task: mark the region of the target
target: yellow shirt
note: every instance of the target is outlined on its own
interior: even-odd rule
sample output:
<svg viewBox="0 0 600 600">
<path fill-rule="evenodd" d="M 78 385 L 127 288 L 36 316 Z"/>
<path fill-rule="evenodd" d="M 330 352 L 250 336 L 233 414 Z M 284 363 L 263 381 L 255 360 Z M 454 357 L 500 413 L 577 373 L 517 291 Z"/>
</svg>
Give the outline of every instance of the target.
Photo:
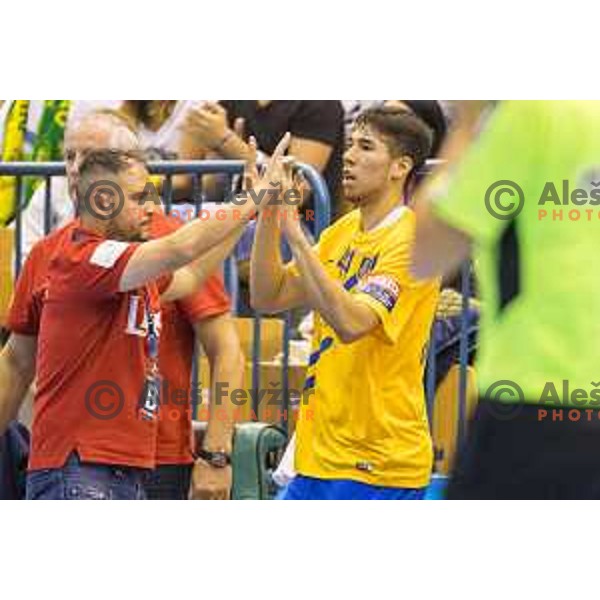
<svg viewBox="0 0 600 600">
<path fill-rule="evenodd" d="M 417 283 L 410 277 L 409 268 L 415 229 L 415 217 L 411 209 L 403 208 L 400 217 L 367 233 L 360 230 L 360 211 L 354 210 L 323 232 L 318 247 L 319 257 L 330 276 L 342 282 L 355 298 L 369 305 L 379 316 L 380 324 L 371 332 L 353 343 L 343 344 L 329 325 L 317 313 L 311 358 L 297 430 L 296 470 L 302 475 L 328 479 L 349 479 L 380 486 L 418 488 L 428 485 L 433 457 L 422 381 L 426 349 L 439 292 L 439 281 Z"/>
</svg>

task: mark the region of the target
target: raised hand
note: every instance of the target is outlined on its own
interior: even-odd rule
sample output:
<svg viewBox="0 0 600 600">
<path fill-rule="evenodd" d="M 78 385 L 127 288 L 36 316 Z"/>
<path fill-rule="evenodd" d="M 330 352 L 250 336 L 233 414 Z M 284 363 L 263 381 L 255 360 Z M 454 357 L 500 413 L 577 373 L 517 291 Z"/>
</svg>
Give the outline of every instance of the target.
<svg viewBox="0 0 600 600">
<path fill-rule="evenodd" d="M 197 144 L 213 150 L 218 149 L 229 130 L 227 120 L 227 112 L 221 105 L 215 102 L 205 102 L 198 108 L 190 112 L 186 120 L 186 126 L 189 132 L 194 138 Z"/>
<path fill-rule="evenodd" d="M 278 143 L 265 168 L 261 176 L 256 178 L 257 171 L 255 165 L 247 168 L 247 173 L 254 173 L 253 181 L 251 181 L 257 208 L 262 209 L 274 200 L 274 191 L 277 191 L 277 195 L 284 194 L 287 189 L 291 186 L 291 180 L 289 176 L 289 167 L 285 155 L 290 143 L 291 135 L 287 132 Z M 254 155 L 249 164 L 256 161 L 256 142 L 253 141 Z"/>
<path fill-rule="evenodd" d="M 242 186 L 243 190 L 246 191 L 250 189 L 254 189 L 260 179 L 257 165 L 258 149 L 256 140 L 254 136 L 250 136 L 248 143 L 248 145 L 250 152 L 250 157 L 245 163 Z"/>
</svg>

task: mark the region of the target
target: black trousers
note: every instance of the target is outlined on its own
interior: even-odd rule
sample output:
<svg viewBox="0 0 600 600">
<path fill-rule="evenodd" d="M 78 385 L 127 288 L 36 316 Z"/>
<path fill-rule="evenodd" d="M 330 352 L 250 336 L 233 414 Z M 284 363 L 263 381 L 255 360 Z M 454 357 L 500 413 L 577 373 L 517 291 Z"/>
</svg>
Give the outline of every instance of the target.
<svg viewBox="0 0 600 600">
<path fill-rule="evenodd" d="M 148 500 L 187 500 L 191 482 L 191 477 L 193 466 L 192 464 L 174 464 L 172 465 L 160 465 L 154 470 L 148 473 L 145 480 L 144 486 Z"/>
<path fill-rule="evenodd" d="M 507 408 L 504 404 L 481 400 L 470 423 L 465 443 L 458 451 L 456 462 L 447 492 L 448 499 L 600 499 L 600 411 L 596 409 L 570 409 L 526 404 Z"/>
</svg>

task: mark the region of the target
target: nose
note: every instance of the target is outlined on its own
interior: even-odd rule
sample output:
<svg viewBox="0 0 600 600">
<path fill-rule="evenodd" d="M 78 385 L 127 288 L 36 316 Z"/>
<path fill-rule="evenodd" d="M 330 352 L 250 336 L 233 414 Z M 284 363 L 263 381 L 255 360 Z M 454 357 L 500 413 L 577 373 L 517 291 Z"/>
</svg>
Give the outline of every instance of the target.
<svg viewBox="0 0 600 600">
<path fill-rule="evenodd" d="M 343 155 L 343 159 L 344 165 L 351 166 L 354 162 L 354 156 L 353 147 L 349 146 L 345 151 Z"/>
<path fill-rule="evenodd" d="M 151 217 L 153 214 L 155 210 L 155 206 L 153 201 L 146 201 L 143 206 L 145 215 Z"/>
</svg>

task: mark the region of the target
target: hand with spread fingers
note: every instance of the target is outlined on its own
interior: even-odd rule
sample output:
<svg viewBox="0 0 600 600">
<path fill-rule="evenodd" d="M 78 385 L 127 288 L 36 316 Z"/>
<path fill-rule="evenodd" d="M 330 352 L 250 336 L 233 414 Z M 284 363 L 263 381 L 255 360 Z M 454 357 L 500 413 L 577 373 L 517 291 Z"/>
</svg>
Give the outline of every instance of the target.
<svg viewBox="0 0 600 600">
<path fill-rule="evenodd" d="M 297 164 L 294 158 L 288 156 L 284 163 L 284 179 L 282 183 L 283 193 L 283 201 L 280 209 L 282 212 L 280 220 L 282 224 L 282 231 L 290 243 L 297 241 L 300 237 L 305 238 L 302 228 L 300 214 L 298 210 L 299 206 L 301 206 L 304 192 L 308 189 L 308 185 L 303 175 L 297 168 Z"/>
<path fill-rule="evenodd" d="M 290 143 L 291 135 L 287 132 L 281 139 L 267 163 L 266 167 L 261 175 L 258 174 L 256 163 L 256 141 L 252 137 L 249 144 L 252 149 L 252 157 L 247 163 L 244 177 L 246 186 L 254 191 L 253 199 L 256 203 L 259 210 L 275 203 L 273 201 L 279 195 L 285 192 L 290 181 L 287 171 L 290 169 L 285 165 L 289 162 L 285 155 Z M 264 190 L 267 193 L 260 193 Z"/>
</svg>

